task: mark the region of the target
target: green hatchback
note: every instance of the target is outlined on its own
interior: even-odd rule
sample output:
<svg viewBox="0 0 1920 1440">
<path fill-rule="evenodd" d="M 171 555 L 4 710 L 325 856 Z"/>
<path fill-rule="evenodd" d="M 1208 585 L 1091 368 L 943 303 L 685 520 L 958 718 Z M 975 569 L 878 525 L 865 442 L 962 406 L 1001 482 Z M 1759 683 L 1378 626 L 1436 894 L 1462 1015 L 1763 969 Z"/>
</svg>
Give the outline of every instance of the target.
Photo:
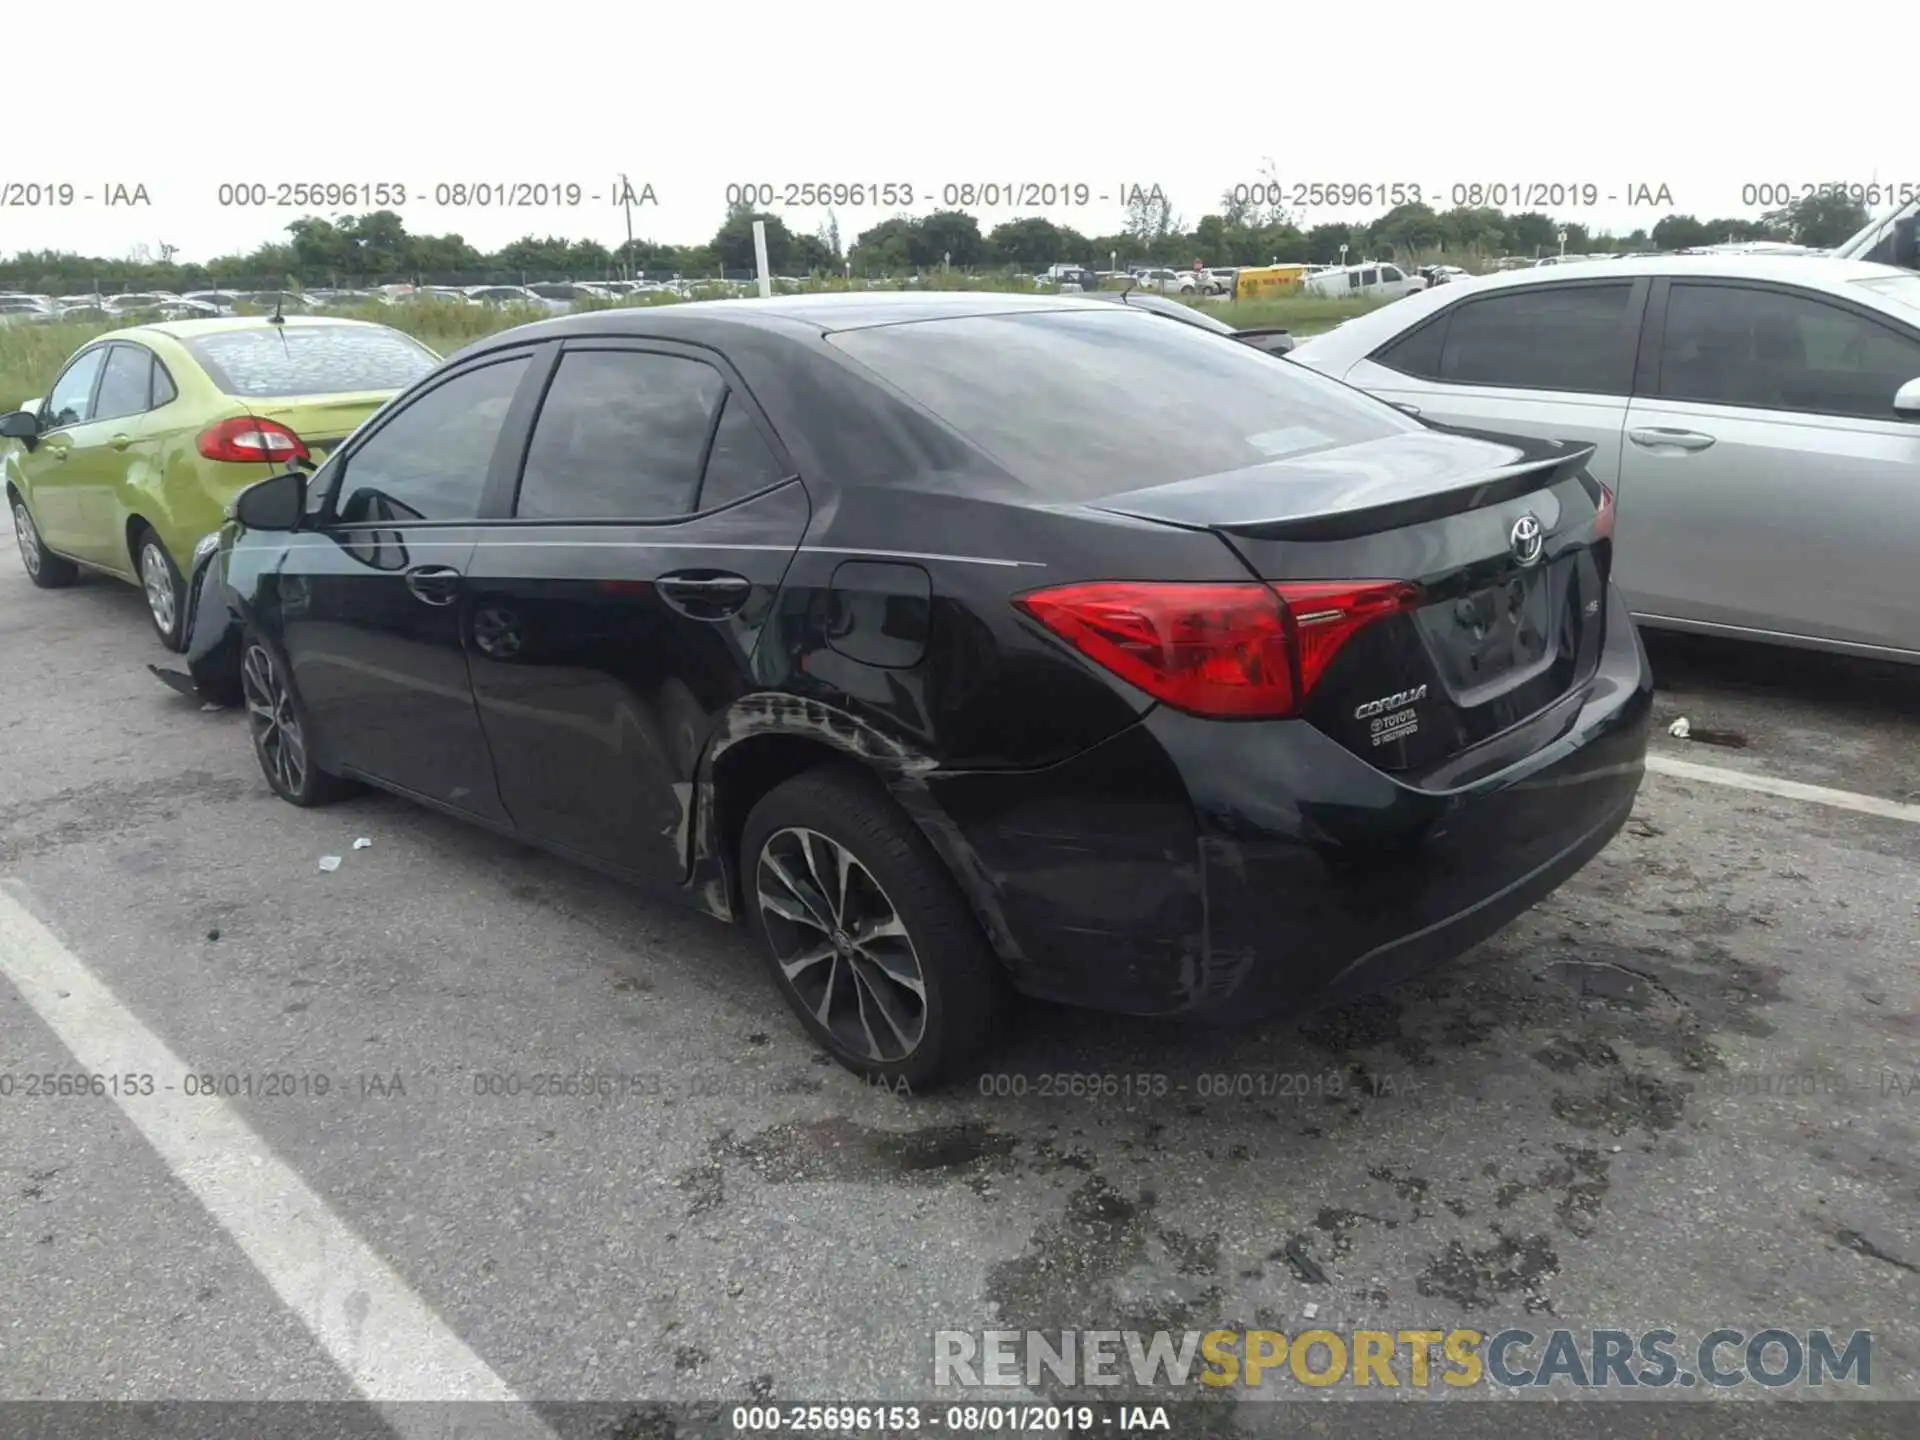
<svg viewBox="0 0 1920 1440">
<path fill-rule="evenodd" d="M 0 437 L 18 441 L 0 453 L 0 472 L 26 573 L 42 589 L 65 586 L 85 567 L 141 586 L 157 633 L 171 650 L 183 648 L 186 610 L 183 575 L 191 573 L 196 545 L 217 530 L 233 497 L 246 486 L 297 463 L 316 464 L 376 410 L 440 362 L 436 353 L 393 327 L 338 317 L 221 317 L 158 323 L 118 330 L 88 342 L 70 359 L 36 407 L 0 417 Z"/>
</svg>

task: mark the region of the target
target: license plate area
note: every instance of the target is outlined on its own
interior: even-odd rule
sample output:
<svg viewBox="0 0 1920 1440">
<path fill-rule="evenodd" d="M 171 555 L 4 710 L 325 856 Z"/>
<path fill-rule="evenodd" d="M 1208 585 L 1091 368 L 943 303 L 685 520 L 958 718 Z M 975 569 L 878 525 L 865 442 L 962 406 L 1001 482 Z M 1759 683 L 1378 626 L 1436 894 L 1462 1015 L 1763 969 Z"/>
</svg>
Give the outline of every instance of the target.
<svg viewBox="0 0 1920 1440">
<path fill-rule="evenodd" d="M 1561 589 L 1550 567 L 1512 573 L 1497 583 L 1451 599 L 1432 602 L 1414 616 L 1444 684 L 1462 703 L 1473 703 L 1477 692 L 1504 688 L 1546 666 L 1554 655 L 1552 596 Z"/>
</svg>

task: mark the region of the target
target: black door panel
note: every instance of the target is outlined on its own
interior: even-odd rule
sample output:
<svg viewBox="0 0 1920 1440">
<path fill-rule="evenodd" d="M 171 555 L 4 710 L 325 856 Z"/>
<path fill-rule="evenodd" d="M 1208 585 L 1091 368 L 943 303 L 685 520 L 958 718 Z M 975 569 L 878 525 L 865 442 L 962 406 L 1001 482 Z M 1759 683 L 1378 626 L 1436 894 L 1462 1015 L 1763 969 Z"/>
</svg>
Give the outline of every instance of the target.
<svg viewBox="0 0 1920 1440">
<path fill-rule="evenodd" d="M 720 511 L 665 525 L 520 525 L 488 529 L 467 567 L 473 620 L 467 642 L 472 683 L 505 805 L 522 830 L 650 878 L 682 878 L 680 837 L 695 767 L 714 719 L 735 698 L 753 688 L 751 658 L 792 554 L 805 530 L 811 510 L 797 481 Z M 724 579 L 723 590 L 692 584 Z"/>
<path fill-rule="evenodd" d="M 510 441 L 514 400 L 539 378 L 528 356 L 521 355 L 454 373 L 401 403 L 327 468 L 329 490 L 315 532 L 298 536 L 287 552 L 280 585 L 282 644 L 307 707 L 321 763 L 376 779 L 495 823 L 511 823 L 493 776 L 491 757 L 476 714 L 464 647 L 472 622 L 472 594 L 464 576 L 477 539 L 488 531 L 479 518 L 490 480 L 517 448 Z"/>
<path fill-rule="evenodd" d="M 476 527 L 424 527 L 418 530 L 351 531 L 312 536 L 290 549 L 280 588 L 282 640 L 311 720 L 323 764 L 347 768 L 498 823 L 507 820 L 492 775 L 490 759 L 477 720 L 461 641 L 466 620 L 458 578 L 475 546 Z M 408 573 L 420 567 L 444 568 L 455 577 L 448 602 L 426 603 L 412 589 Z"/>
</svg>

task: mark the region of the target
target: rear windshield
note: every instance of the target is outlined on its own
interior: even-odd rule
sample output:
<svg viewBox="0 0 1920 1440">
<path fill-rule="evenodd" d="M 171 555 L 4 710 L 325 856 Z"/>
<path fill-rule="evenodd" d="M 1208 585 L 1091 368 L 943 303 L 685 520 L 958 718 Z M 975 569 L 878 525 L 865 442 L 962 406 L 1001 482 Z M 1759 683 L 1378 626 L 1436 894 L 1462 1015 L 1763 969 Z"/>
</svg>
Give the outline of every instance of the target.
<svg viewBox="0 0 1920 1440">
<path fill-rule="evenodd" d="M 307 396 L 404 389 L 439 363 L 434 353 L 402 333 L 383 326 L 340 325 L 263 327 L 197 336 L 182 341 L 221 391 L 229 396 L 248 398 Z"/>
<path fill-rule="evenodd" d="M 958 431 L 1035 490 L 1053 499 L 1076 501 L 1198 477 L 1419 430 L 1419 423 L 1382 402 L 1293 363 L 1191 326 L 1117 308 L 1112 312 L 1040 312 L 895 324 L 832 334 L 828 341 Z"/>
</svg>

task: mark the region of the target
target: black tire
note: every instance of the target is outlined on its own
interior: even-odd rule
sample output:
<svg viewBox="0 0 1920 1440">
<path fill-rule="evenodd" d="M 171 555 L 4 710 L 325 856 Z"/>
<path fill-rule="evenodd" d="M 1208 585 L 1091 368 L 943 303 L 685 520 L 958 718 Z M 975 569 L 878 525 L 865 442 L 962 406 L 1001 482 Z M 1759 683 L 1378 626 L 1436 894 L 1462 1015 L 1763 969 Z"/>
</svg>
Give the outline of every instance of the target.
<svg viewBox="0 0 1920 1440">
<path fill-rule="evenodd" d="M 851 765 L 830 764 L 789 779 L 761 798 L 745 820 L 740 859 L 743 900 L 773 979 L 805 1029 L 844 1067 L 872 1081 L 923 1093 L 962 1076 L 990 1045 L 1006 995 L 1006 977 L 944 861 L 871 775 Z M 815 846 L 814 854 L 831 856 L 814 842 L 822 839 L 857 863 L 841 906 L 797 870 L 795 846 Z M 840 920 L 876 914 L 872 890 L 900 922 L 905 935 L 876 937 L 864 946 L 852 945 Z M 769 851 L 824 907 L 788 905 L 800 892 L 784 885 L 768 864 Z M 763 903 L 762 878 L 778 904 L 822 918 L 799 923 L 770 912 Z M 881 1019 L 891 1014 L 903 1019 L 914 1043 L 904 1045 L 902 1028 L 879 1027 L 877 1047 L 863 1043 L 875 1033 L 869 1004 Z M 822 955 L 790 979 L 782 962 L 818 951 Z M 917 1008 L 910 986 L 899 979 L 911 962 L 922 987 Z M 815 1000 L 827 996 L 827 1022 L 821 1020 Z"/>
<path fill-rule="evenodd" d="M 185 582 L 155 531 L 142 525 L 134 535 L 132 551 L 136 575 L 140 582 L 151 622 L 163 645 L 172 653 L 184 652 L 187 642 L 186 622 L 187 596 Z"/>
<path fill-rule="evenodd" d="M 311 726 L 289 669 L 276 646 L 251 627 L 245 629 L 241 647 L 241 684 L 250 740 L 263 773 L 274 792 L 289 803 L 305 808 L 327 805 L 352 794 L 359 787 L 340 777 L 321 770 L 312 762 L 309 747 Z"/>
<path fill-rule="evenodd" d="M 80 567 L 46 548 L 22 498 L 9 485 L 7 495 L 8 505 L 23 565 L 30 580 L 37 588 L 54 589 L 70 586 L 78 577 Z"/>
</svg>

